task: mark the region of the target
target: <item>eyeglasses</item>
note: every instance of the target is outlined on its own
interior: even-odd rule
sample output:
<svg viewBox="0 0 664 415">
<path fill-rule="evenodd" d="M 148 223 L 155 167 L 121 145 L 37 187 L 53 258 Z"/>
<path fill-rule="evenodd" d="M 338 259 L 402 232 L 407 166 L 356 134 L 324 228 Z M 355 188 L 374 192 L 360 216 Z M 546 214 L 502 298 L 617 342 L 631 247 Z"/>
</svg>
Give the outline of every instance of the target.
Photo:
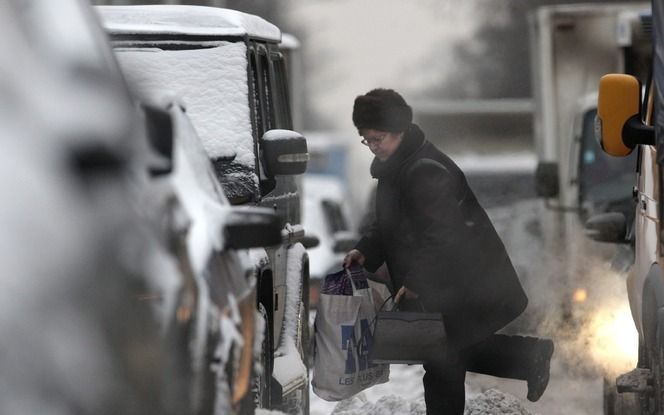
<svg viewBox="0 0 664 415">
<path fill-rule="evenodd" d="M 361 140 L 361 143 L 367 146 L 374 145 L 380 145 L 383 140 L 385 139 L 386 135 L 387 134 L 382 134 L 384 135 L 373 137 L 367 137 Z"/>
</svg>

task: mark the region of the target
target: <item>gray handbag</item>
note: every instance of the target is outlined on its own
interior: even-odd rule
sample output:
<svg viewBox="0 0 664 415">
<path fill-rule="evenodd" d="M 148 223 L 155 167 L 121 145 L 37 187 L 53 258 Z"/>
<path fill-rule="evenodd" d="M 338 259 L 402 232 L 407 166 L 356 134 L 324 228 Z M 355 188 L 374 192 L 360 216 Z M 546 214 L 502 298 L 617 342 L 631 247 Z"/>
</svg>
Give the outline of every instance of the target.
<svg viewBox="0 0 664 415">
<path fill-rule="evenodd" d="M 405 311 L 379 311 L 376 316 L 373 335 L 373 344 L 369 358 L 374 363 L 416 364 L 429 363 L 435 364 L 447 361 L 450 353 L 442 314 L 436 313 Z"/>
</svg>

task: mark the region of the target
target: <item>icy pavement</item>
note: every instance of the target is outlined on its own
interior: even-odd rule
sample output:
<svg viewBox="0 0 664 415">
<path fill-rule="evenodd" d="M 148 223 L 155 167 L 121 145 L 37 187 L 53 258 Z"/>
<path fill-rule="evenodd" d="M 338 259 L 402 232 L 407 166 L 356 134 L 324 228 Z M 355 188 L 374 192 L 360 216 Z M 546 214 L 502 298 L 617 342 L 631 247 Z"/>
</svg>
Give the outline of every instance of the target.
<svg viewBox="0 0 664 415">
<path fill-rule="evenodd" d="M 602 415 L 602 382 L 601 378 L 575 377 L 566 372 L 561 363 L 554 359 L 551 369 L 551 379 L 547 390 L 539 402 L 533 403 L 525 399 L 527 388 L 525 382 L 468 373 L 466 384 L 466 415 L 483 415 L 504 414 L 527 415 Z M 422 382 L 423 370 L 421 366 L 391 365 L 389 382 L 368 389 L 350 399 L 339 402 L 327 402 L 310 393 L 310 415 L 376 415 L 425 414 Z"/>
</svg>

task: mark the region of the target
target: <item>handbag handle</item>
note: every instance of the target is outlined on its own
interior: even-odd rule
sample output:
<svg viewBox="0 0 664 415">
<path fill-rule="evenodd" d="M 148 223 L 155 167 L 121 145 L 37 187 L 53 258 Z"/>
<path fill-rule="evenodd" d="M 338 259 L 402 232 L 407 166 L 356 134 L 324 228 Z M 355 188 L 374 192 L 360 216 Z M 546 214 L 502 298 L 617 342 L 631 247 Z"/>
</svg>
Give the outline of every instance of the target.
<svg viewBox="0 0 664 415">
<path fill-rule="evenodd" d="M 394 295 L 391 295 L 383 302 L 378 311 L 383 311 L 383 307 L 386 305 L 389 300 L 394 298 Z M 416 300 L 420 306 L 422 312 L 426 312 L 426 310 L 421 300 L 417 299 Z M 394 307 L 390 310 L 388 311 L 394 311 L 398 310 L 399 302 L 394 302 Z M 384 310 L 387 311 L 389 310 Z"/>
</svg>

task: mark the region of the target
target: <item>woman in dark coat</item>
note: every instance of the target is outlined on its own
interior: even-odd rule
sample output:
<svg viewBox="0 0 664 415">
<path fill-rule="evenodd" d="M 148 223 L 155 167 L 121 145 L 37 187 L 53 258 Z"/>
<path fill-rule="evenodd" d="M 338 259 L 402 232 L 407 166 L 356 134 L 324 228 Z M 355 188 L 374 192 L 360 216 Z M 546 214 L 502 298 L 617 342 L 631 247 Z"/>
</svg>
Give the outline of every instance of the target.
<svg viewBox="0 0 664 415">
<path fill-rule="evenodd" d="M 376 219 L 355 248 L 347 254 L 344 263 L 358 262 L 372 273 L 385 262 L 389 271 L 392 286 L 398 289 L 394 299 L 407 308 L 410 301 L 420 302 L 427 311 L 438 311 L 442 313 L 452 348 L 458 352 L 458 358 L 443 365 L 425 365 L 424 387 L 427 413 L 462 414 L 465 402 L 464 379 L 467 370 L 503 377 L 528 380 L 528 399 L 538 400 L 547 385 L 549 362 L 554 347 L 551 341 L 528 337 L 497 335 L 493 334 L 522 313 L 527 304 L 527 299 L 503 244 L 486 214 L 468 185 L 464 175 L 452 160 L 426 140 L 420 128 L 412 122 L 412 111 L 400 95 L 393 90 L 376 89 L 355 99 L 353 121 L 363 140 L 376 157 L 371 166 L 371 175 L 378 180 L 375 209 Z"/>
</svg>

